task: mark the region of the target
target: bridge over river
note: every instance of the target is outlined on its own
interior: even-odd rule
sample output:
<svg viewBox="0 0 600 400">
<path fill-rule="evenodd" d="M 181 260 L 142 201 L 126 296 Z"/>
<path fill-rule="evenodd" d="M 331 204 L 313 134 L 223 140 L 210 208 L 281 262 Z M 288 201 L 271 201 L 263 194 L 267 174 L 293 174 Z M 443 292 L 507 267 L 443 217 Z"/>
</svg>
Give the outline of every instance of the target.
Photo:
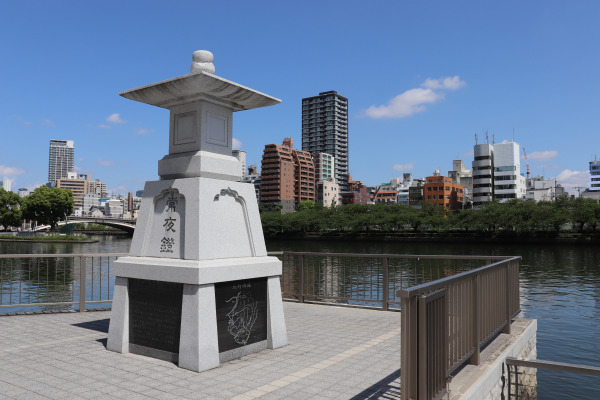
<svg viewBox="0 0 600 400">
<path fill-rule="evenodd" d="M 101 218 L 91 217 L 71 217 L 65 221 L 60 221 L 56 224 L 59 226 L 70 224 L 81 223 L 93 223 L 107 226 L 123 230 L 131 234 L 134 232 L 136 224 L 136 220 L 128 219 L 105 217 Z M 50 229 L 50 225 L 41 225 L 34 228 L 33 231 L 39 232 L 40 231 L 44 231 Z"/>
</svg>

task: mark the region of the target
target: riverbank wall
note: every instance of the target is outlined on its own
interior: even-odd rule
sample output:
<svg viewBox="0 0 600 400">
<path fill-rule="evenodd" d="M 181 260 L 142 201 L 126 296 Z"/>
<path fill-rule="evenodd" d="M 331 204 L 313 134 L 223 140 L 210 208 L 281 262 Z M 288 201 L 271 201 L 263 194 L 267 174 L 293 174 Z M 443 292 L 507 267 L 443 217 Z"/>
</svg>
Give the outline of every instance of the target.
<svg viewBox="0 0 600 400">
<path fill-rule="evenodd" d="M 508 375 L 508 370 L 505 364 L 506 357 L 537 359 L 537 319 L 516 319 L 511 326 L 512 334 L 501 334 L 482 351 L 480 357 L 480 365 L 467 365 L 454 376 L 449 385 L 449 400 L 495 400 L 508 399 L 509 382 Z M 519 378 L 521 390 L 527 390 L 531 393 L 520 392 L 520 398 L 535 398 L 535 392 L 537 385 L 537 379 L 536 368 L 527 368 Z"/>
<path fill-rule="evenodd" d="M 350 234 L 341 233 L 329 234 L 297 233 L 283 234 L 267 239 L 282 240 L 317 240 L 344 241 L 379 242 L 383 241 L 388 242 L 421 242 L 426 243 L 431 242 L 440 243 L 466 243 L 464 242 L 487 244 L 562 244 L 595 245 L 600 244 L 600 234 L 567 234 L 560 236 L 542 234 L 522 235 L 468 233 L 444 232 L 400 233 L 359 232 Z"/>
</svg>

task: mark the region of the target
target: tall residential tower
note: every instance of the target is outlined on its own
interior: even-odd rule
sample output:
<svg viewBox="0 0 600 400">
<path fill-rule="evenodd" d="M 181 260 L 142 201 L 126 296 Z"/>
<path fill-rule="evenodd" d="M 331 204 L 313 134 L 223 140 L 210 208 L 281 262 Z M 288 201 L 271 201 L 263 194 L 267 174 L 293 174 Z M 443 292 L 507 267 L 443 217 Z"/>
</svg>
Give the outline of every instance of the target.
<svg viewBox="0 0 600 400">
<path fill-rule="evenodd" d="M 48 182 L 55 186 L 57 179 L 66 179 L 69 172 L 73 172 L 74 164 L 74 142 L 69 140 L 50 140 L 49 155 L 49 163 Z"/>
<path fill-rule="evenodd" d="M 302 150 L 310 152 L 315 158 L 317 153 L 327 153 L 335 158 L 335 179 L 342 191 L 348 191 L 348 174 L 349 170 L 348 155 L 348 99 L 334 91 L 322 92 L 317 96 L 302 99 Z"/>
</svg>

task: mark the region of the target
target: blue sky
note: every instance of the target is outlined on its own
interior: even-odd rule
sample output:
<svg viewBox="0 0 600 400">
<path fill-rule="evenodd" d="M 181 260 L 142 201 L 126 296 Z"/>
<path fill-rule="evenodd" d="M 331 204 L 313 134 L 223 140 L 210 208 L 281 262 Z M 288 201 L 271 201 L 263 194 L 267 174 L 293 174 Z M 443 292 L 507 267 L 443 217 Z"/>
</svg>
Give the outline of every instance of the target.
<svg viewBox="0 0 600 400">
<path fill-rule="evenodd" d="M 144 181 L 157 179 L 157 160 L 168 152 L 168 111 L 119 97 L 118 92 L 189 73 L 193 50 L 212 50 L 217 75 L 281 99 L 282 105 L 234 113 L 233 135 L 247 152 L 248 163 L 260 164 L 264 144 L 279 143 L 289 135 L 301 147 L 301 99 L 332 89 L 349 98 L 349 159 L 351 176 L 373 186 L 409 171 L 416 177 L 426 176 L 439 168 L 444 175 L 458 156 L 470 167 L 475 133 L 484 138 L 486 129 L 496 142 L 514 138 L 527 150 L 532 174 L 558 178 L 566 186 L 587 186 L 589 161 L 600 151 L 599 75 L 600 2 L 446 1 L 359 1 L 247 2 L 159 1 L 46 2 L 1 2 L 0 47 L 0 179 L 12 179 L 15 192 L 20 187 L 32 188 L 47 181 L 49 139 L 75 140 L 75 168 L 107 183 L 109 189 L 121 193 L 142 189 Z"/>
</svg>

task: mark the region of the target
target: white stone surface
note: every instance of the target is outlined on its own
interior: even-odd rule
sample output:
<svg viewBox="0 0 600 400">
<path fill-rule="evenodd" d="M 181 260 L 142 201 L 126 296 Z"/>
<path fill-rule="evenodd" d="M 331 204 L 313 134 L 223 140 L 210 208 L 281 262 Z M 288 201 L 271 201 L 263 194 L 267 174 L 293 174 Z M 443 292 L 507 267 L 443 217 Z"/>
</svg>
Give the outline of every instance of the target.
<svg viewBox="0 0 600 400">
<path fill-rule="evenodd" d="M 164 156 L 158 163 L 158 173 L 161 178 L 165 180 L 182 178 L 199 177 L 217 179 L 229 181 L 238 181 L 241 176 L 238 160 L 235 157 L 200 151 L 195 152 L 174 154 Z"/>
<path fill-rule="evenodd" d="M 214 284 L 202 285 L 191 285 L 185 284 L 183 290 L 183 295 L 179 357 L 179 367 L 199 372 L 218 367 L 220 362 L 219 357 L 217 322 Z"/>
<path fill-rule="evenodd" d="M 128 284 L 128 278 L 117 276 L 115 280 L 111 314 L 107 344 L 107 350 L 123 353 L 129 353 L 129 307 Z"/>
<path fill-rule="evenodd" d="M 287 345 L 287 333 L 283 309 L 282 299 L 281 295 L 280 278 L 279 276 L 270 276 L 267 281 L 267 293 L 268 298 L 267 313 L 267 346 L 269 349 L 273 349 Z"/>
<path fill-rule="evenodd" d="M 160 242 L 165 230 L 163 226 L 166 216 L 156 209 L 155 204 L 165 191 L 176 190 L 185 197 L 186 207 L 183 213 L 185 221 L 184 226 L 184 242 L 174 244 L 181 247 L 180 252 L 181 258 L 188 260 L 203 260 L 210 259 L 266 256 L 266 249 L 254 187 L 246 183 L 222 181 L 208 178 L 186 178 L 182 179 L 147 182 L 144 189 L 144 194 L 130 251 L 131 256 L 145 257 L 143 256 L 160 257 Z"/>
<path fill-rule="evenodd" d="M 200 72 L 193 74 L 189 74 L 152 84 L 129 90 L 120 93 L 121 96 L 132 100 L 168 109 L 174 106 L 202 100 L 225 106 L 235 111 L 245 110 L 279 104 L 281 100 L 246 87 L 207 72 Z"/>
<path fill-rule="evenodd" d="M 129 256 L 120 258 L 114 263 L 114 271 L 121 286 L 116 287 L 113 305 L 114 325 L 111 316 L 111 351 L 129 351 L 127 278 L 184 283 L 179 358 L 179 366 L 195 371 L 202 371 L 219 365 L 218 340 L 214 283 L 265 277 L 268 281 L 268 340 L 259 346 L 247 346 L 243 350 L 229 353 L 225 358 L 257 351 L 268 345 L 271 349 L 288 344 L 278 276 L 281 272 L 281 261 L 267 255 L 254 186 L 238 182 L 241 173 L 237 159 L 232 156 L 232 112 L 277 104 L 280 100 L 214 75 L 213 54 L 207 51 L 196 51 L 193 55 L 191 74 L 119 93 L 124 97 L 170 110 L 169 154 L 157 163 L 161 180 L 146 183 Z"/>
<path fill-rule="evenodd" d="M 214 58 L 213 54 L 209 51 L 205 50 L 198 50 L 193 53 L 193 62 L 190 68 L 190 72 L 192 73 L 207 72 L 213 74 L 215 73 L 215 68 L 213 62 Z"/>
<path fill-rule="evenodd" d="M 277 276 L 281 274 L 281 262 L 275 257 L 263 256 L 265 257 L 250 257 L 208 260 L 182 260 L 153 257 L 121 257 L 113 263 L 115 276 L 199 285 L 205 284 L 257 278 L 268 276 Z"/>
<path fill-rule="evenodd" d="M 233 114 L 231 108 L 205 101 L 197 101 L 171 107 L 170 112 L 169 154 L 199 151 L 201 150 L 225 155 L 232 156 L 232 126 Z"/>
</svg>

